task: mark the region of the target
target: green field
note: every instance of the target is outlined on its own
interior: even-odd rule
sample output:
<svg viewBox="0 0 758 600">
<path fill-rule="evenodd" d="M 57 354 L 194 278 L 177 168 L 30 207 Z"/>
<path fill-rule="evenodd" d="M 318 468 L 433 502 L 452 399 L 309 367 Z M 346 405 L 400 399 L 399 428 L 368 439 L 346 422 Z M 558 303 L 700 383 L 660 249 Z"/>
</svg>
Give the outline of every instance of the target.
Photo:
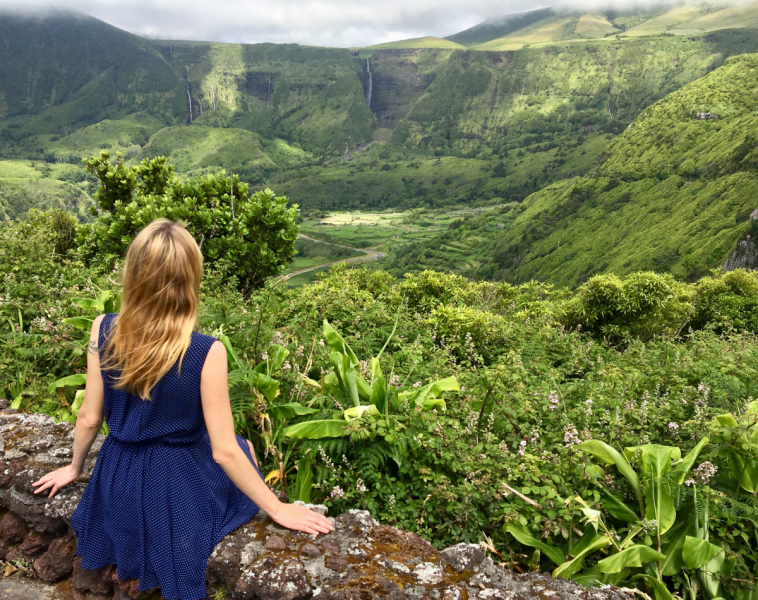
<svg viewBox="0 0 758 600">
<path fill-rule="evenodd" d="M 484 210 L 464 207 L 454 207 L 446 209 L 416 209 L 403 212 L 388 212 L 370 213 L 358 211 L 341 211 L 325 213 L 317 217 L 306 218 L 300 226 L 301 232 L 315 238 L 334 243 L 385 252 L 401 247 L 407 244 L 433 239 L 437 234 L 448 229 L 452 223 L 480 213 Z"/>
</svg>

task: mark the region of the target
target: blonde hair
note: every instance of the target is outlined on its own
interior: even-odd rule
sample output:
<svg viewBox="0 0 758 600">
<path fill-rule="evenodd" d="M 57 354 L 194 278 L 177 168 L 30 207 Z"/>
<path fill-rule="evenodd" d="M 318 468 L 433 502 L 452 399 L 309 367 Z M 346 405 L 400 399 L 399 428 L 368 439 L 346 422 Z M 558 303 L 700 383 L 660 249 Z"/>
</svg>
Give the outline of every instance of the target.
<svg viewBox="0 0 758 600">
<path fill-rule="evenodd" d="M 123 273 L 122 308 L 108 335 L 103 353 L 102 367 L 117 371 L 115 387 L 137 395 L 144 400 L 150 400 L 150 391 L 165 374 L 178 362 L 178 370 L 190 344 L 192 333 L 197 326 L 200 282 L 202 274 L 202 255 L 194 239 L 182 224 L 163 218 L 152 222 L 137 235 L 128 248 Z"/>
</svg>

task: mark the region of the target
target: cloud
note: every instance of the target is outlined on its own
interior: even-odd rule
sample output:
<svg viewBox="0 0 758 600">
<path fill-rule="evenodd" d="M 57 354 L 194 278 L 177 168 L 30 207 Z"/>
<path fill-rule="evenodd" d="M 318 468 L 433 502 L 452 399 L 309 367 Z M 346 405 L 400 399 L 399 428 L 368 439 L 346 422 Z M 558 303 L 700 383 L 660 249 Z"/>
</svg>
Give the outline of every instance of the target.
<svg viewBox="0 0 758 600">
<path fill-rule="evenodd" d="M 389 41 L 431 35 L 443 37 L 468 28 L 490 17 L 543 8 L 550 4 L 532 0 L 278 0 L 59 0 L 53 2 L 47 0 L 0 0 L 0 8 L 30 12 L 54 9 L 69 9 L 84 12 L 128 31 L 153 38 L 253 43 L 258 42 L 294 43 L 338 47 L 364 46 Z M 562 8 L 591 8 L 612 7 L 628 9 L 633 5 L 661 5 L 660 0 L 558 0 Z"/>
</svg>

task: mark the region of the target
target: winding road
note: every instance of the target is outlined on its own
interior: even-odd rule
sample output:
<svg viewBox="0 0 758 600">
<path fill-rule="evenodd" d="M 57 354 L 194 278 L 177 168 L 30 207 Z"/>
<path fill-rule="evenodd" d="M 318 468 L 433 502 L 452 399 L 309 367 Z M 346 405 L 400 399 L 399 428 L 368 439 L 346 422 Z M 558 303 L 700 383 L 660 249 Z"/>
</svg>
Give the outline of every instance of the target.
<svg viewBox="0 0 758 600">
<path fill-rule="evenodd" d="M 385 253 L 369 249 L 362 249 L 347 245 L 339 244 L 316 239 L 306 235 L 299 233 L 298 237 L 316 242 L 329 244 L 336 247 L 340 247 L 363 253 L 364 256 L 345 258 L 314 266 L 283 275 L 281 280 L 287 280 L 299 275 L 312 271 L 327 268 L 339 263 L 356 263 L 369 261 L 385 257 Z"/>
</svg>

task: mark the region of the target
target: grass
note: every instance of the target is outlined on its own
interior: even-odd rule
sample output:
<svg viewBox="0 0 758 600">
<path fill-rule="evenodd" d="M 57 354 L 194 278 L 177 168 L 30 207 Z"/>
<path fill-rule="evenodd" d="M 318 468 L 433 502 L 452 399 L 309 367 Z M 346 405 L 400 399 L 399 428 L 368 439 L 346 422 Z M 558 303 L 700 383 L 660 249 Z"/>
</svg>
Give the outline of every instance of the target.
<svg viewBox="0 0 758 600">
<path fill-rule="evenodd" d="M 687 35 L 734 28 L 753 28 L 758 27 L 758 2 L 718 9 L 707 5 L 683 6 L 673 8 L 667 12 L 639 24 L 629 30 L 624 34 L 632 36 L 638 36 L 658 34 L 666 32 L 678 35 Z"/>
<path fill-rule="evenodd" d="M 286 281 L 287 287 L 292 288 L 298 288 L 308 284 L 312 283 L 318 279 L 321 270 L 314 270 L 292 277 Z"/>
<path fill-rule="evenodd" d="M 163 155 L 168 156 L 179 171 L 188 172 L 221 164 L 258 167 L 262 169 L 273 169 L 277 166 L 265 153 L 260 135 L 241 129 L 221 129 L 209 127 L 194 126 L 192 127 L 173 127 L 161 129 L 151 137 L 140 154 L 134 159 L 139 161 L 142 157 Z"/>
<path fill-rule="evenodd" d="M 431 48 L 454 49 L 465 49 L 464 45 L 442 38 L 431 36 L 425 36 L 427 37 L 415 38 L 393 42 L 389 42 L 366 47 L 368 49 L 374 49 L 378 50 L 383 49 Z"/>
<path fill-rule="evenodd" d="M 301 232 L 315 238 L 338 244 L 345 244 L 360 248 L 370 248 L 383 252 L 387 252 L 414 243 L 435 238 L 437 234 L 448 229 L 451 223 L 478 213 L 484 210 L 465 207 L 452 207 L 438 210 L 418 209 L 402 212 L 373 213 L 358 211 L 339 211 L 305 219 L 301 225 Z"/>
<path fill-rule="evenodd" d="M 36 208 L 45 210 L 54 209 L 61 209 L 66 210 L 74 214 L 82 220 L 92 219 L 86 209 L 94 204 L 93 200 L 85 190 L 75 184 L 50 178 L 34 177 L 29 178 L 9 177 L 0 177 L 0 220 L 13 219 L 24 216 L 29 209 Z"/>
<path fill-rule="evenodd" d="M 609 22 L 605 15 L 599 14 L 583 14 L 579 19 L 575 29 L 575 33 L 586 37 L 593 38 L 603 37 L 608 34 L 616 33 L 620 31 L 613 24 Z"/>
<path fill-rule="evenodd" d="M 113 154 L 120 151 L 127 157 L 137 154 L 148 141 L 152 134 L 164 127 L 164 123 L 152 116 L 142 113 L 136 113 L 122 119 L 106 119 L 98 123 L 82 128 L 64 137 L 54 136 L 49 136 L 47 145 L 58 156 L 65 157 L 72 156 L 76 159 L 96 154 L 103 149 L 107 149 Z"/>
</svg>

